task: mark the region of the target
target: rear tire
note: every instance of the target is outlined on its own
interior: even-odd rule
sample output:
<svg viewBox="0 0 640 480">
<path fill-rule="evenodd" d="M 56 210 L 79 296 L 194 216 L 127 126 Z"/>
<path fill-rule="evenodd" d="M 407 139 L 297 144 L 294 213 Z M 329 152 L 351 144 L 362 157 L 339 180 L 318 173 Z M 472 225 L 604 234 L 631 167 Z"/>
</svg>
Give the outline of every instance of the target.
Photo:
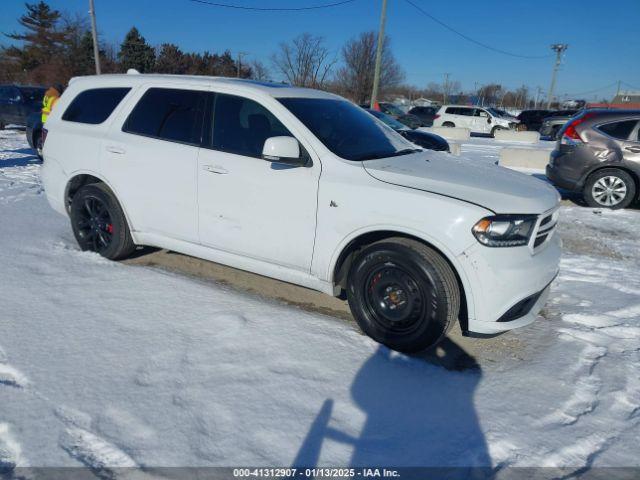
<svg viewBox="0 0 640 480">
<path fill-rule="evenodd" d="M 451 127 L 451 128 L 455 127 L 455 124 L 451 122 L 449 122 L 447 121 L 442 124 L 443 127 Z"/>
<path fill-rule="evenodd" d="M 444 258 L 433 249 L 417 241 L 398 237 L 374 243 L 358 254 L 350 269 L 347 281 L 347 294 L 350 308 L 359 326 L 370 337 L 394 350 L 406 353 L 422 351 L 437 344 L 454 325 L 460 310 L 460 293 L 454 272 Z"/>
<path fill-rule="evenodd" d="M 86 185 L 80 188 L 73 198 L 70 211 L 70 215 L 73 232 L 78 243 L 82 250 L 94 251 L 106 258 L 113 260 L 123 259 L 130 255 L 136 248 L 131 236 L 124 213 L 115 197 L 106 185 L 98 183 Z"/>
<path fill-rule="evenodd" d="M 601 208 L 620 209 L 628 207 L 636 198 L 637 186 L 635 181 L 626 171 L 615 168 L 605 168 L 595 172 L 588 177 L 583 190 L 583 196 L 586 203 L 591 207 Z"/>
<path fill-rule="evenodd" d="M 43 154 L 42 156 L 43 148 L 42 130 L 38 130 L 33 133 L 33 139 L 32 143 L 33 143 L 36 154 L 40 160 L 43 160 Z"/>
</svg>

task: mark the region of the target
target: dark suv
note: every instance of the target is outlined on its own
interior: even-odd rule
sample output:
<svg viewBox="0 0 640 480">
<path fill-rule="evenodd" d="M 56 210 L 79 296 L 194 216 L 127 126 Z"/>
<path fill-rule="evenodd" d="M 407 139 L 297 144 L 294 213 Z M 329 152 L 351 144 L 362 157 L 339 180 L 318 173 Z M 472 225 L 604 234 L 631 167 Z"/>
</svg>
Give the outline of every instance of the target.
<svg viewBox="0 0 640 480">
<path fill-rule="evenodd" d="M 5 125 L 12 124 L 25 126 L 27 122 L 27 117 L 34 112 L 39 112 L 42 106 L 42 102 L 46 89 L 42 87 L 11 85 L 0 85 L 0 129 L 4 129 Z"/>
<path fill-rule="evenodd" d="M 587 204 L 592 207 L 625 208 L 638 198 L 638 192 L 640 185 L 640 110 L 587 110 L 570 120 L 559 133 L 559 138 L 546 169 L 547 177 L 558 187 L 576 192 L 581 192 Z"/>
<path fill-rule="evenodd" d="M 530 131 L 539 131 L 542 125 L 543 119 L 549 116 L 551 112 L 550 110 L 541 110 L 525 110 L 520 113 L 516 118 L 520 121 L 520 128 Z"/>
<path fill-rule="evenodd" d="M 439 108 L 432 106 L 416 106 L 409 110 L 408 114 L 414 115 L 419 118 L 422 127 L 431 127 L 433 124 L 433 122 Z"/>
</svg>

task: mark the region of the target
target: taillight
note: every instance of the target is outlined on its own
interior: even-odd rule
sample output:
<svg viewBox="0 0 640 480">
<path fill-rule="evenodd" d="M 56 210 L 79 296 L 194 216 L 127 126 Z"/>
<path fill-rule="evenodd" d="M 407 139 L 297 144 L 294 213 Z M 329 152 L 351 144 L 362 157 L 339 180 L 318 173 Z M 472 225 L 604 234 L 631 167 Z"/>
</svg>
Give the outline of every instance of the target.
<svg viewBox="0 0 640 480">
<path fill-rule="evenodd" d="M 434 120 L 440 118 L 440 115 L 439 114 L 435 114 L 434 119 Z"/>
<path fill-rule="evenodd" d="M 584 141 L 577 132 L 576 127 L 588 119 L 596 115 L 593 113 L 587 113 L 569 122 L 569 123 L 565 128 L 562 134 L 561 142 L 563 143 L 572 144 L 581 143 Z"/>
</svg>

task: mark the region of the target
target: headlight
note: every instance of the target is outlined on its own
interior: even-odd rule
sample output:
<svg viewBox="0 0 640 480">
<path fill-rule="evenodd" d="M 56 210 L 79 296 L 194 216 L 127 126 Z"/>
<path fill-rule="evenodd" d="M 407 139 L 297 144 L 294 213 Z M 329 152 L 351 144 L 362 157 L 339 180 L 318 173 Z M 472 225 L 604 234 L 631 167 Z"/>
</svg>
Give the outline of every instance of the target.
<svg viewBox="0 0 640 480">
<path fill-rule="evenodd" d="M 479 242 L 488 247 L 511 247 L 527 245 L 531 236 L 536 220 L 536 215 L 497 215 L 483 218 L 474 225 L 472 229 L 473 234 Z"/>
</svg>

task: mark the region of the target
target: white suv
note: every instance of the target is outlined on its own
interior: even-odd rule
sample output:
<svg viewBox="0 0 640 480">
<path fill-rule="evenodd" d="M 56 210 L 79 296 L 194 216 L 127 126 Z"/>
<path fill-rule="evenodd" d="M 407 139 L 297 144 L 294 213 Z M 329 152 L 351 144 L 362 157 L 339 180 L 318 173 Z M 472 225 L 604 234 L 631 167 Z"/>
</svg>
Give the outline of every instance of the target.
<svg viewBox="0 0 640 480">
<path fill-rule="evenodd" d="M 114 260 L 124 258 L 141 245 L 160 247 L 265 275 L 338 296 L 345 290 L 352 312 L 362 329 L 374 339 L 402 352 L 418 351 L 437 343 L 459 318 L 463 331 L 492 334 L 529 324 L 544 304 L 550 284 L 559 269 L 560 243 L 554 234 L 559 196 L 551 186 L 531 177 L 495 166 L 481 166 L 440 152 L 422 151 L 354 104 L 334 95 L 314 90 L 226 78 L 128 74 L 73 79 L 48 120 L 42 176 L 48 200 L 55 210 L 70 217 L 72 229 L 80 246 Z"/>
<path fill-rule="evenodd" d="M 468 128 L 473 133 L 489 134 L 494 135 L 496 130 L 503 129 L 514 129 L 518 122 L 504 118 L 490 108 L 455 105 L 443 105 L 439 110 L 434 118 L 433 126 L 456 127 Z"/>
</svg>

